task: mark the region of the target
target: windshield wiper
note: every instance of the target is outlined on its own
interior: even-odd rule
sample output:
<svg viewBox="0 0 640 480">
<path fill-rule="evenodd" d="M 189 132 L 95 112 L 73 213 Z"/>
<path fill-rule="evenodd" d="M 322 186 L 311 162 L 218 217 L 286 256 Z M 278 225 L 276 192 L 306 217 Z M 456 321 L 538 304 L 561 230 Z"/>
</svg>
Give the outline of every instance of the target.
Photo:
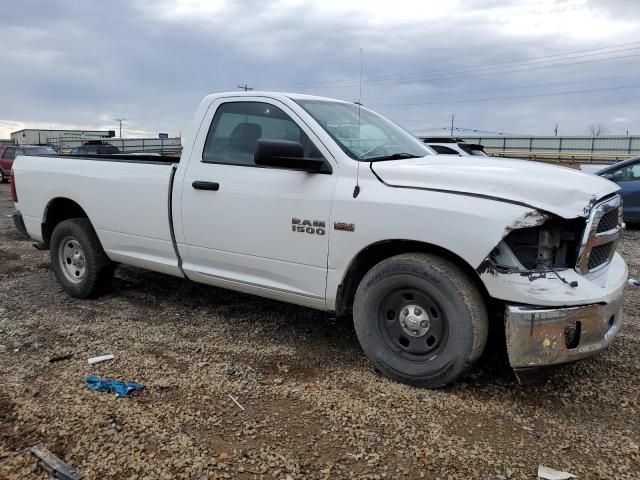
<svg viewBox="0 0 640 480">
<path fill-rule="evenodd" d="M 423 156 L 407 153 L 395 153 L 388 155 L 361 159 L 364 161 L 371 162 L 390 160 L 408 159 L 413 158 L 420 158 Z"/>
</svg>

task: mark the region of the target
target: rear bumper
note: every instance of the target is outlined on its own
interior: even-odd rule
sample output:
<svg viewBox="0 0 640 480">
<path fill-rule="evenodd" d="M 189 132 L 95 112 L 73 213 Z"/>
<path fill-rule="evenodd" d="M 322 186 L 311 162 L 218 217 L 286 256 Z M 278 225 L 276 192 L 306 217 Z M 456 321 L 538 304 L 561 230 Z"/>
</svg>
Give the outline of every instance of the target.
<svg viewBox="0 0 640 480">
<path fill-rule="evenodd" d="M 21 213 L 20 212 L 16 212 L 13 214 L 13 218 L 14 224 L 17 230 L 22 234 L 26 236 L 28 235 L 27 232 L 25 224 Z"/>
<path fill-rule="evenodd" d="M 615 293 L 609 303 L 588 305 L 566 308 L 557 308 L 507 305 L 505 313 L 505 322 L 507 345 L 510 364 L 515 370 L 547 366 L 571 362 L 591 356 L 605 349 L 613 340 L 619 331 L 623 320 L 623 303 L 626 284 L 623 284 Z"/>
</svg>

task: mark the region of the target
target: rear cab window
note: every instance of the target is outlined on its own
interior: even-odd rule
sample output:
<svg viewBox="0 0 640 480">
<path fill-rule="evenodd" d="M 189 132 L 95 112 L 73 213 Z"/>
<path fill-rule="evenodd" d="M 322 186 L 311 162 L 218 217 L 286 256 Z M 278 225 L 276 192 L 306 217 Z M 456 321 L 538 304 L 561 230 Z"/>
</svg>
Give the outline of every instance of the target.
<svg viewBox="0 0 640 480">
<path fill-rule="evenodd" d="M 28 155 L 55 155 L 56 153 L 54 150 L 49 147 L 34 147 L 32 148 L 27 148 L 22 150 L 23 153 L 16 153 L 16 156 L 19 155 L 23 154 Z"/>
<path fill-rule="evenodd" d="M 444 146 L 440 145 L 428 145 L 439 154 L 460 155 L 460 152 L 457 151 L 449 147 Z"/>
<path fill-rule="evenodd" d="M 470 155 L 475 156 L 487 156 L 482 145 L 477 144 L 459 143 L 458 146 L 464 151 Z"/>
<path fill-rule="evenodd" d="M 112 145 L 99 145 L 101 146 L 97 146 L 97 153 L 102 154 L 115 154 L 120 153 L 120 150 L 116 147 Z"/>
</svg>

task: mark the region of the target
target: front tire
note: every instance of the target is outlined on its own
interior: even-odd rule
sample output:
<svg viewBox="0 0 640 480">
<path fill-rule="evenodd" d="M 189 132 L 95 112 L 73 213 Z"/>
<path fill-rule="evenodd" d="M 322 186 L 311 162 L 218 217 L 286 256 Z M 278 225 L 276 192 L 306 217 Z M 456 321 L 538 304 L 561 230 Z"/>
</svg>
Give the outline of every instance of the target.
<svg viewBox="0 0 640 480">
<path fill-rule="evenodd" d="M 394 256 L 379 263 L 366 274 L 356 292 L 354 303 L 354 323 L 357 336 L 367 356 L 383 374 L 401 382 L 428 388 L 443 387 L 453 382 L 473 365 L 483 352 L 487 340 L 488 318 L 484 301 L 480 292 L 466 273 L 454 263 L 432 254 L 413 253 Z"/>
<path fill-rule="evenodd" d="M 85 218 L 77 218 L 62 221 L 55 228 L 52 234 L 50 244 L 50 253 L 53 269 L 58 282 L 70 296 L 77 298 L 87 298 L 94 297 L 104 292 L 109 286 L 113 277 L 115 266 L 106 255 L 94 230 L 89 220 Z"/>
</svg>

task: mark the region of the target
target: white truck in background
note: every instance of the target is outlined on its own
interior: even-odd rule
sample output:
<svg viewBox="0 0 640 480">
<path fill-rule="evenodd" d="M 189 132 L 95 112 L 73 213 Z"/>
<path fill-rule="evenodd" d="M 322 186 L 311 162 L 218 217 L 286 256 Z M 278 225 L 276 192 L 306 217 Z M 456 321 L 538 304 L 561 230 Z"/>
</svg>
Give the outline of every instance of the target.
<svg viewBox="0 0 640 480">
<path fill-rule="evenodd" d="M 419 137 L 422 141 L 438 154 L 465 156 L 475 156 L 486 157 L 487 155 L 484 150 L 484 146 L 480 144 L 473 144 L 465 142 L 464 139 L 448 137 Z"/>
<path fill-rule="evenodd" d="M 102 156 L 18 156 L 11 172 L 17 227 L 50 251 L 53 268 L 58 281 L 71 296 L 83 298 L 99 295 L 108 285 L 119 262 L 195 281 L 289 302 L 342 315 L 352 313 L 357 336 L 368 358 L 385 374 L 400 381 L 427 387 L 442 387 L 468 370 L 483 352 L 489 332 L 505 328 L 510 364 L 518 373 L 584 358 L 604 349 L 619 332 L 628 267 L 615 249 L 623 227 L 620 200 L 615 183 L 570 169 L 516 160 L 435 155 L 419 140 L 386 119 L 357 104 L 310 96 L 252 91 L 209 95 L 199 105 L 179 163 L 173 158 L 118 155 Z"/>
</svg>

